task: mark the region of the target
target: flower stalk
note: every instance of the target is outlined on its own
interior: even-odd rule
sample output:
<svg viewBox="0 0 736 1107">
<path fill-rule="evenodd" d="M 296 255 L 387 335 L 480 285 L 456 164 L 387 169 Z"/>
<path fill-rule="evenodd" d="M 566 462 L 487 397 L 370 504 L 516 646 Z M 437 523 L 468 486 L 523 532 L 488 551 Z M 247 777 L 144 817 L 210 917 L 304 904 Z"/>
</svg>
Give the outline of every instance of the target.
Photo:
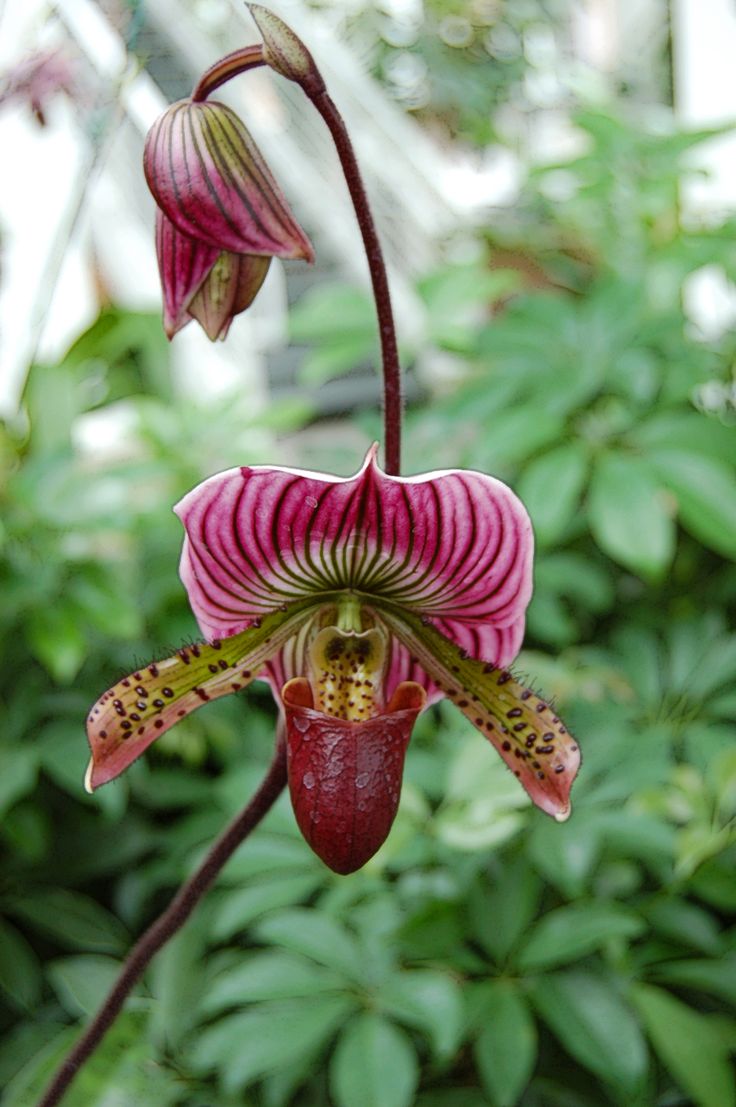
<svg viewBox="0 0 736 1107">
<path fill-rule="evenodd" d="M 283 791 L 287 782 L 285 745 L 279 740 L 272 762 L 259 788 L 245 808 L 222 833 L 192 876 L 182 885 L 167 908 L 141 936 L 127 957 L 116 981 L 93 1021 L 60 1066 L 37 1107 L 56 1107 L 73 1081 L 78 1071 L 98 1047 L 120 1011 L 126 999 L 154 956 L 184 924 L 234 852 L 265 816 Z"/>
<path fill-rule="evenodd" d="M 217 62 L 202 76 L 191 97 L 194 102 L 204 102 L 215 90 L 234 77 L 265 64 L 299 85 L 321 116 L 333 140 L 357 219 L 369 268 L 379 330 L 383 378 L 384 468 L 389 475 L 399 475 L 401 468 L 401 437 L 402 403 L 401 374 L 394 317 L 384 256 L 353 146 L 341 115 L 328 93 L 323 79 L 310 53 L 282 21 L 259 5 L 250 5 L 251 12 L 264 37 L 264 46 L 250 46 L 234 52 Z"/>
</svg>

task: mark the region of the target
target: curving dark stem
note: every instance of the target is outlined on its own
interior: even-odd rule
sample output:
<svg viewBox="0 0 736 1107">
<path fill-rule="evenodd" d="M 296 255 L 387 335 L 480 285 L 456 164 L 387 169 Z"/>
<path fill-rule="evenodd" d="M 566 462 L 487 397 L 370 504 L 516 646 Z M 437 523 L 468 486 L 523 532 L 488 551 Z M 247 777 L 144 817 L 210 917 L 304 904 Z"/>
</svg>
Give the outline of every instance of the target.
<svg viewBox="0 0 736 1107">
<path fill-rule="evenodd" d="M 266 64 L 261 45 L 252 45 L 233 52 L 220 59 L 204 72 L 194 89 L 191 98 L 193 102 L 202 102 L 213 92 L 233 77 L 246 71 Z"/>
<path fill-rule="evenodd" d="M 315 91 L 303 84 L 303 89 L 326 123 L 334 142 L 348 187 L 363 240 L 364 247 L 369 266 L 380 335 L 384 386 L 384 439 L 385 471 L 392 475 L 400 474 L 402 405 L 401 374 L 393 313 L 385 261 L 354 150 L 342 117 L 325 89 Z"/>
<path fill-rule="evenodd" d="M 197 870 L 181 887 L 167 908 L 144 933 L 130 952 L 113 987 L 90 1025 L 60 1066 L 37 1107 L 55 1107 L 60 1101 L 79 1070 L 95 1050 L 114 1021 L 129 993 L 154 956 L 181 927 L 236 849 L 265 816 L 283 790 L 287 780 L 285 744 L 279 740 L 273 760 L 258 790 L 243 811 L 234 819 L 217 840 Z"/>
<path fill-rule="evenodd" d="M 384 403 L 384 462 L 386 472 L 392 475 L 400 474 L 402 405 L 401 374 L 392 306 L 384 257 L 354 150 L 342 117 L 326 90 L 322 78 L 315 66 L 312 71 L 297 81 L 324 120 L 334 141 L 361 233 L 369 267 L 379 328 L 382 359 Z M 236 51 L 217 62 L 202 76 L 192 95 L 193 100 L 202 101 L 222 84 L 241 73 L 266 63 L 262 46 L 256 45 Z"/>
</svg>

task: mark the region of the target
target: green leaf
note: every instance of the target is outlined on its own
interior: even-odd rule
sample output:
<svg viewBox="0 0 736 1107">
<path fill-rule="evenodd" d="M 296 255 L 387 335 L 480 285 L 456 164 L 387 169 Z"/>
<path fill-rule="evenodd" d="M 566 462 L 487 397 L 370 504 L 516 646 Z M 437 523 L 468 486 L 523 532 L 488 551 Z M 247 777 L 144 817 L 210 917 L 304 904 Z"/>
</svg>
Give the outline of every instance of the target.
<svg viewBox="0 0 736 1107">
<path fill-rule="evenodd" d="M 475 1043 L 474 1056 L 484 1086 L 494 1107 L 514 1107 L 533 1073 L 537 1052 L 536 1026 L 525 999 L 513 982 L 497 981 L 485 987 L 487 997 L 482 1013 L 484 1025 Z"/>
<path fill-rule="evenodd" d="M 547 1024 L 571 1056 L 595 1074 L 632 1092 L 645 1075 L 647 1067 L 646 1047 L 638 1023 L 617 992 L 606 979 L 591 974 L 571 972 L 547 976 L 532 985 L 531 992 L 532 1000 Z"/>
<path fill-rule="evenodd" d="M 189 1057 L 194 1069 L 206 1073 L 218 1068 L 225 1091 L 234 1093 L 266 1075 L 297 1062 L 306 1055 L 311 1055 L 324 1046 L 347 1016 L 353 1004 L 349 998 L 329 996 L 312 997 L 306 999 L 262 1003 L 257 1008 L 223 1018 L 211 1026 L 197 1032 Z"/>
<path fill-rule="evenodd" d="M 640 449 L 657 451 L 662 448 L 669 450 L 674 444 L 677 449 L 718 459 L 726 463 L 732 462 L 734 455 L 734 430 L 711 417 L 697 412 L 676 410 L 656 412 L 644 422 L 636 426 L 629 436 L 630 441 Z"/>
<path fill-rule="evenodd" d="M 490 954 L 497 962 L 503 963 L 512 949 L 530 925 L 537 911 L 542 890 L 540 879 L 525 857 L 521 856 L 507 861 L 500 873 L 494 872 L 473 891 L 468 903 L 469 918 L 473 936 Z"/>
<path fill-rule="evenodd" d="M 679 1086 L 692 1097 L 697 1107 L 733 1107 L 736 1102 L 736 1088 L 733 1071 L 729 1063 L 726 1047 L 718 1031 L 706 1017 L 696 1012 L 664 991 L 649 985 L 633 984 L 631 991 L 631 997 L 641 1016 L 655 1049 L 661 1060 Z"/>
<path fill-rule="evenodd" d="M 364 1013 L 355 1017 L 342 1033 L 330 1065 L 330 1088 L 337 1107 L 410 1107 L 419 1078 L 419 1069 L 416 1055 L 406 1035 L 391 1023 L 373 1013 Z"/>
<path fill-rule="evenodd" d="M 360 950 L 353 936 L 339 923 L 327 915 L 307 908 L 295 908 L 271 916 L 261 921 L 255 929 L 255 936 L 262 942 L 277 945 L 308 957 L 353 979 L 360 976 L 362 967 Z"/>
<path fill-rule="evenodd" d="M 432 1047 L 438 1057 L 450 1057 L 458 1047 L 462 1036 L 464 1009 L 459 983 L 448 974 L 433 969 L 396 972 L 380 990 L 379 999 L 382 1007 L 396 1018 L 428 1033 L 432 1041 Z"/>
<path fill-rule="evenodd" d="M 698 453 L 676 448 L 659 448 L 648 455 L 664 483 L 676 497 L 681 523 L 696 538 L 725 557 L 736 557 L 736 477 L 732 466 Z M 736 435 L 734 435 L 734 450 L 736 454 Z"/>
<path fill-rule="evenodd" d="M 55 960 L 49 963 L 47 969 L 49 980 L 62 1005 L 68 1013 L 74 1017 L 91 1015 L 96 1012 L 118 976 L 121 966 L 119 962 L 110 957 L 99 955 L 82 955 Z"/>
<path fill-rule="evenodd" d="M 546 914 L 531 931 L 516 960 L 518 967 L 525 972 L 533 972 L 582 958 L 613 939 L 631 940 L 643 933 L 646 928 L 645 922 L 632 912 L 616 906 L 603 903 L 589 902 L 560 907 Z"/>
<path fill-rule="evenodd" d="M 653 928 L 671 940 L 716 957 L 722 951 L 722 941 L 719 927 L 714 918 L 703 909 L 676 897 L 666 897 L 662 896 L 652 901 L 643 911 Z"/>
<path fill-rule="evenodd" d="M 41 972 L 38 959 L 34 951 L 21 933 L 0 917 L 0 988 L 17 1006 L 30 1010 L 38 1003 L 41 990 Z"/>
<path fill-rule="evenodd" d="M 8 900 L 8 909 L 25 920 L 34 928 L 53 939 L 63 946 L 102 953 L 123 953 L 129 944 L 127 932 L 118 919 L 87 896 L 59 888 L 45 887 L 26 892 L 23 896 Z"/>
<path fill-rule="evenodd" d="M 302 875 L 280 875 L 270 879 L 262 879 L 236 891 L 229 891 L 218 897 L 212 920 L 212 938 L 216 941 L 226 941 L 241 932 L 257 918 L 269 911 L 291 905 L 308 897 L 322 882 L 322 876 L 316 872 Z"/>
<path fill-rule="evenodd" d="M 723 958 L 715 959 L 685 959 L 658 964 L 651 970 L 658 981 L 693 989 L 717 996 L 736 1006 L 736 952 Z"/>
<path fill-rule="evenodd" d="M 583 443 L 577 442 L 560 446 L 532 462 L 525 470 L 518 484 L 518 493 L 528 509 L 534 526 L 535 536 L 541 547 L 550 546 L 559 540 L 575 515 L 588 470 L 588 453 Z"/>
<path fill-rule="evenodd" d="M 345 988 L 345 982 L 340 976 L 315 964 L 302 956 L 284 951 L 266 951 L 250 956 L 244 963 L 228 969 L 216 977 L 209 986 L 201 1007 L 204 1015 L 211 1015 L 229 1007 L 241 1007 L 251 1003 L 269 1000 L 305 997 Z"/>
<path fill-rule="evenodd" d="M 34 747 L 2 748 L 2 772 L 0 772 L 0 817 L 13 806 L 17 800 L 33 791 L 36 782 L 37 772 L 38 752 Z"/>
<path fill-rule="evenodd" d="M 590 490 L 588 506 L 591 529 L 595 540 L 604 552 L 625 567 L 649 579 L 659 579 L 672 560 L 675 546 L 675 528 L 667 499 L 654 479 L 650 466 L 642 459 L 622 454 L 606 453 L 600 457 L 594 469 Z"/>
<path fill-rule="evenodd" d="M 87 652 L 87 645 L 79 624 L 79 619 L 75 611 L 62 601 L 49 606 L 32 611 L 25 623 L 25 635 L 30 650 L 56 681 L 62 684 L 70 683 L 77 674 L 85 659 Z"/>
</svg>

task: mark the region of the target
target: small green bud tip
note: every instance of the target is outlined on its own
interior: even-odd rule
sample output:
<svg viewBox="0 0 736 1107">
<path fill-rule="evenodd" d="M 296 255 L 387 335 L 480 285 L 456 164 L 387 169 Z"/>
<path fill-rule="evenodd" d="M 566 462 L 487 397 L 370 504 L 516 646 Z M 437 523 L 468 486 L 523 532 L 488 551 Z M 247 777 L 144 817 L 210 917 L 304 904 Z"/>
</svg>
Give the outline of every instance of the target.
<svg viewBox="0 0 736 1107">
<path fill-rule="evenodd" d="M 263 58 L 274 71 L 299 84 L 311 95 L 324 90 L 324 83 L 310 52 L 301 40 L 289 26 L 273 12 L 259 4 L 249 3 L 248 8 L 263 38 Z"/>
</svg>

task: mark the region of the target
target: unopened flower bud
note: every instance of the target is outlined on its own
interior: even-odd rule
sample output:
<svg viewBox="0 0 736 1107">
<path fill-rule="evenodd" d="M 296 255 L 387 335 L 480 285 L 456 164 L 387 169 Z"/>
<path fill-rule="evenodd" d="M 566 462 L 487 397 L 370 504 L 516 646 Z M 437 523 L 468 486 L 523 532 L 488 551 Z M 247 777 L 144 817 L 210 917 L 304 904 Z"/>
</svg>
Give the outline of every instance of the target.
<svg viewBox="0 0 736 1107">
<path fill-rule="evenodd" d="M 237 115 L 222 103 L 185 100 L 171 106 L 155 123 L 146 140 L 143 164 L 146 178 L 158 206 L 156 245 L 164 296 L 164 323 L 169 338 L 195 317 L 211 338 L 224 337 L 234 316 L 250 305 L 265 277 L 271 257 L 314 259 L 311 244 L 292 214 L 256 144 Z"/>
</svg>

